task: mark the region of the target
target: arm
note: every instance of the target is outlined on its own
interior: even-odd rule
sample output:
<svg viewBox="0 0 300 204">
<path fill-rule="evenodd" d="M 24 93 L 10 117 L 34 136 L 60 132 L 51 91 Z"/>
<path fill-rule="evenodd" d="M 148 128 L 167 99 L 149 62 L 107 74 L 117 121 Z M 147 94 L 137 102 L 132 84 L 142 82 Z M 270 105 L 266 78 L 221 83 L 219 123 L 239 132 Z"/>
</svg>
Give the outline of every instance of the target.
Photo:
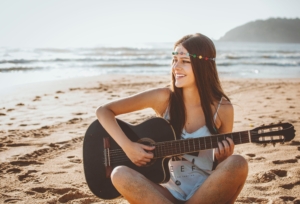
<svg viewBox="0 0 300 204">
<path fill-rule="evenodd" d="M 138 166 L 146 165 L 147 162 L 150 162 L 151 158 L 153 158 L 153 154 L 146 151 L 152 151 L 155 147 L 150 147 L 145 145 L 134 142 L 127 138 L 127 137 L 118 124 L 115 118 L 118 115 L 135 111 L 147 108 L 152 108 L 157 114 L 161 114 L 162 108 L 167 106 L 169 98 L 170 90 L 167 88 L 160 88 L 147 91 L 125 98 L 109 103 L 99 107 L 96 112 L 97 118 L 101 124 L 110 135 L 118 144 L 124 151 L 131 161 Z"/>
<path fill-rule="evenodd" d="M 228 101 L 224 101 L 220 107 L 219 111 L 218 113 L 221 124 L 218 130 L 220 134 L 221 133 L 228 133 L 232 132 L 233 126 L 234 116 L 234 112 L 232 104 Z M 234 148 L 234 144 L 232 139 L 230 138 L 226 138 L 226 140 L 224 140 L 217 145 L 220 147 L 215 149 L 215 162 L 214 166 L 215 166 L 220 163 L 233 154 Z"/>
</svg>

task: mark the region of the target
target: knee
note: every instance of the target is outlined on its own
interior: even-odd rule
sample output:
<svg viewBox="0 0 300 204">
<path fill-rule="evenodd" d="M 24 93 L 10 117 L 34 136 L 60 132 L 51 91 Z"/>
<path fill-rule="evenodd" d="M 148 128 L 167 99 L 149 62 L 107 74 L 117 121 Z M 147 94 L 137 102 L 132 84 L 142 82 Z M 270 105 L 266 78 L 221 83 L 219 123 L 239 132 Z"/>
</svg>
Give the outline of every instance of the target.
<svg viewBox="0 0 300 204">
<path fill-rule="evenodd" d="M 248 164 L 245 158 L 239 155 L 233 155 L 229 157 L 228 156 L 226 163 L 228 165 L 226 165 L 229 170 L 235 174 L 244 175 L 246 177 L 247 177 L 248 171 Z"/>
<path fill-rule="evenodd" d="M 133 174 L 132 172 L 133 170 L 126 166 L 118 166 L 114 168 L 111 174 L 111 179 L 114 186 L 118 185 L 122 185 L 122 183 L 126 183 L 127 181 Z"/>
</svg>

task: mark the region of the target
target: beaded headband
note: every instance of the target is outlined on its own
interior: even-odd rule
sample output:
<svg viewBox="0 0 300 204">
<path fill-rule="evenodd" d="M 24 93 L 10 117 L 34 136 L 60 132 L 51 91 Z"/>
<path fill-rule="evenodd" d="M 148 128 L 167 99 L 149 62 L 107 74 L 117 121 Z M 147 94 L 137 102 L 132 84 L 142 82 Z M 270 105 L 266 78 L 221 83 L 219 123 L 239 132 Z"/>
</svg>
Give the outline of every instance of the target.
<svg viewBox="0 0 300 204">
<path fill-rule="evenodd" d="M 183 55 L 190 56 L 194 58 L 198 57 L 197 56 L 196 54 L 192 54 L 181 52 L 172 52 L 172 55 L 179 55 L 177 54 Z M 198 56 L 199 59 L 208 60 L 215 61 L 215 58 L 204 57 L 201 55 Z"/>
</svg>

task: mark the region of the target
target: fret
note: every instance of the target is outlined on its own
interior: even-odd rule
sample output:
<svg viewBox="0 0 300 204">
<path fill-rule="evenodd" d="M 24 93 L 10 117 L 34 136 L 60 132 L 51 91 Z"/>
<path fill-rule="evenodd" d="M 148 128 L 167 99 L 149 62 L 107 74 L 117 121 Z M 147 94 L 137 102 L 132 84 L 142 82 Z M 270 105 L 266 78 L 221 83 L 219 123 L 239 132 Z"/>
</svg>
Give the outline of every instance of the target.
<svg viewBox="0 0 300 204">
<path fill-rule="evenodd" d="M 213 136 L 210 138 L 214 141 L 213 142 L 212 141 L 213 145 L 218 144 L 218 136 Z M 211 147 L 214 148 L 214 146 Z"/>
<path fill-rule="evenodd" d="M 188 144 L 189 152 L 191 152 L 190 147 L 190 139 L 188 139 Z"/>
<path fill-rule="evenodd" d="M 241 144 L 242 144 L 241 137 L 241 135 L 239 131 L 240 143 Z"/>
<path fill-rule="evenodd" d="M 249 142 L 252 143 L 250 132 L 250 129 L 248 132 Z"/>
<path fill-rule="evenodd" d="M 233 136 L 231 132 L 231 138 L 233 141 Z"/>
<path fill-rule="evenodd" d="M 198 142 L 199 150 L 201 150 L 201 142 L 199 137 Z"/>
<path fill-rule="evenodd" d="M 181 148 L 180 141 L 178 142 L 179 146 L 180 154 L 181 152 Z"/>
<path fill-rule="evenodd" d="M 206 148 L 206 141 L 204 137 L 205 150 Z"/>
<path fill-rule="evenodd" d="M 156 147 L 154 150 L 154 153 L 156 157 L 158 157 L 157 146 Z"/>
<path fill-rule="evenodd" d="M 195 147 L 195 141 L 194 140 L 196 139 L 193 139 L 193 140 L 194 152 L 196 150 Z"/>
</svg>

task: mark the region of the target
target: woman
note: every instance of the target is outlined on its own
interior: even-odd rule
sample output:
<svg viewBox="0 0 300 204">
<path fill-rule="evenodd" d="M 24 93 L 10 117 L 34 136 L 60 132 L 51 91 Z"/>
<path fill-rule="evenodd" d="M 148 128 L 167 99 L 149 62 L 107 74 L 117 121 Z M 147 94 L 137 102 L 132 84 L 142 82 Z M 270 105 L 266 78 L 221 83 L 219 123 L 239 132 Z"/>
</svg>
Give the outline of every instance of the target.
<svg viewBox="0 0 300 204">
<path fill-rule="evenodd" d="M 187 138 L 205 136 L 218 133 L 225 133 L 232 132 L 233 122 L 233 108 L 228 97 L 224 94 L 219 81 L 215 61 L 216 52 L 213 42 L 202 34 L 186 35 L 175 43 L 172 64 L 172 81 L 171 88 L 161 88 L 149 90 L 102 106 L 97 109 L 97 116 L 101 124 L 120 146 L 132 162 L 138 166 L 146 165 L 153 157 L 151 151 L 155 148 L 130 141 L 118 125 L 115 119 L 116 115 L 122 114 L 146 108 L 152 108 L 158 116 L 168 119 L 174 128 L 177 138 Z M 234 143 L 229 137 L 218 144 L 218 148 L 214 150 L 204 150 L 192 155 L 188 154 L 172 158 L 169 163 L 171 178 L 166 184 L 159 185 L 152 182 L 139 173 L 125 166 L 119 166 L 114 169 L 111 175 L 112 182 L 116 189 L 131 203 L 234 203 L 246 180 L 248 169 L 247 163 L 243 157 L 236 155 L 232 155 L 234 148 Z"/>
</svg>

